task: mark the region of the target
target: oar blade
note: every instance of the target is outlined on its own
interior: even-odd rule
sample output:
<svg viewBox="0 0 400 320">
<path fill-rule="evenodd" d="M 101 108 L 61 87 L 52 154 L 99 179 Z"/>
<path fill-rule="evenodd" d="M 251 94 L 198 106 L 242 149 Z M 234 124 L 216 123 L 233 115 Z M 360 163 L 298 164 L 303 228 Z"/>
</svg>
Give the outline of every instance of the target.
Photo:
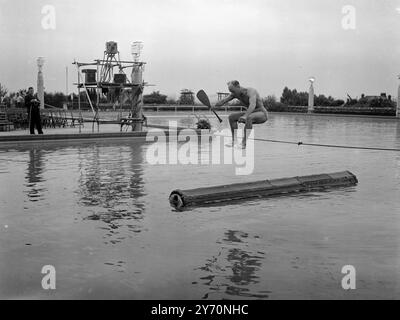
<svg viewBox="0 0 400 320">
<path fill-rule="evenodd" d="M 204 90 L 200 90 L 199 92 L 198 90 L 196 97 L 197 95 L 198 100 L 203 104 L 208 107 L 211 108 L 211 104 L 209 99 L 207 95 Z"/>
<path fill-rule="evenodd" d="M 197 95 L 196 95 L 200 102 L 202 103 L 210 109 L 212 108 L 210 101 L 207 94 L 206 94 L 204 90 L 199 90 L 201 91 L 198 91 Z M 222 122 L 222 120 L 214 110 L 213 111 L 213 112 L 216 116 L 218 119 L 221 124 Z"/>
</svg>

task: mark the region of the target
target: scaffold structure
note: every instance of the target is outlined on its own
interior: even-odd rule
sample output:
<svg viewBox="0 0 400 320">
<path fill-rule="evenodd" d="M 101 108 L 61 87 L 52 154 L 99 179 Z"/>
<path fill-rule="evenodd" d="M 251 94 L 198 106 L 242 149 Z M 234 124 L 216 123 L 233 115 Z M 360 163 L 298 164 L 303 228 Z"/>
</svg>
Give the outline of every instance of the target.
<svg viewBox="0 0 400 320">
<path fill-rule="evenodd" d="M 132 49 L 133 61 L 124 61 L 120 59 L 117 42 L 111 41 L 106 43 L 103 59 L 96 59 L 92 62 L 72 62 L 76 67 L 78 75 L 78 82 L 74 84 L 78 87 L 78 102 L 79 116 L 81 117 L 82 108 L 81 107 L 82 102 L 81 91 L 85 92 L 84 96 L 87 100 L 93 114 L 93 118 L 89 119 L 82 118 L 86 122 L 92 122 L 92 132 L 97 122 L 97 131 L 99 131 L 99 123 L 120 124 L 121 132 L 126 125 L 126 131 L 130 126 L 133 131 L 142 131 L 142 126 L 145 118 L 142 112 L 143 100 L 143 91 L 146 84 L 143 80 L 143 73 L 145 62 L 139 60 L 140 54 L 143 47 L 142 42 L 133 42 Z M 112 105 L 113 110 L 119 110 L 119 114 L 116 120 L 104 119 L 100 119 L 100 115 L 101 105 Z M 123 107 L 128 105 L 129 112 L 127 116 L 122 116 Z M 130 70 L 130 79 L 126 73 Z M 78 130 L 82 131 L 80 125 Z"/>
</svg>

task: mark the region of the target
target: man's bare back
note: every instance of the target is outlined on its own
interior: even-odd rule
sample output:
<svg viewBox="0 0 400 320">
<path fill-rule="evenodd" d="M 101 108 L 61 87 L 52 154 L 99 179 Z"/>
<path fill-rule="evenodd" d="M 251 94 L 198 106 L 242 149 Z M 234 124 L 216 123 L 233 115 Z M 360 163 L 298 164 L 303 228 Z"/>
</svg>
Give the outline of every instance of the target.
<svg viewBox="0 0 400 320">
<path fill-rule="evenodd" d="M 250 98 L 255 96 L 256 102 L 256 104 L 253 112 L 260 111 L 267 113 L 267 111 L 264 106 L 263 102 L 258 92 L 253 88 L 242 88 L 245 90 L 242 90 L 239 94 L 231 93 L 232 97 L 232 99 L 237 99 L 243 103 L 246 108 L 250 107 Z"/>
</svg>

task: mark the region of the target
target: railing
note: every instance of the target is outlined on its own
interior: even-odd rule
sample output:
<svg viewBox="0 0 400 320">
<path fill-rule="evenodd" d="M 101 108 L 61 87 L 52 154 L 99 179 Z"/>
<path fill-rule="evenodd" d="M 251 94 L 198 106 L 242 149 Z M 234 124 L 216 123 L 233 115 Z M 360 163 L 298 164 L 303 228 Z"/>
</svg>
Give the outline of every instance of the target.
<svg viewBox="0 0 400 320">
<path fill-rule="evenodd" d="M 176 112 L 181 111 L 189 111 L 193 112 L 200 111 L 206 111 L 209 109 L 205 106 L 201 105 L 184 105 L 174 104 L 169 105 L 149 104 L 144 104 L 142 107 L 143 110 L 159 112 L 162 111 L 172 111 Z M 108 103 L 100 103 L 99 107 L 101 111 L 114 111 L 124 110 L 128 111 L 131 107 L 129 103 L 120 108 L 118 106 L 115 110 L 112 108 L 114 104 Z M 242 106 L 226 105 L 228 106 L 220 107 L 216 108 L 217 111 L 243 111 L 244 107 Z M 90 111 L 91 109 L 89 103 L 81 102 L 81 111 Z M 68 103 L 68 109 L 71 110 L 71 108 L 76 111 L 78 108 L 78 104 L 74 102 L 75 103 Z"/>
<path fill-rule="evenodd" d="M 194 105 L 143 105 L 143 110 L 150 110 L 158 112 L 161 111 L 172 111 L 176 112 L 181 111 L 190 111 L 194 112 L 199 111 L 209 111 L 208 107 L 204 106 Z M 244 107 L 242 106 L 226 106 L 224 107 L 219 107 L 214 110 L 218 111 L 243 111 Z"/>
</svg>

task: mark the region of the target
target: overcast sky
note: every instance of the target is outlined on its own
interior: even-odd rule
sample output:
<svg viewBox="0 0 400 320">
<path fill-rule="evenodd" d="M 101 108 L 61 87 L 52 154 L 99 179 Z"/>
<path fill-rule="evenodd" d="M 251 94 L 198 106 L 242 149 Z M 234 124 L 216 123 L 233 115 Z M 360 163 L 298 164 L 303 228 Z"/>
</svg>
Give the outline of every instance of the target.
<svg viewBox="0 0 400 320">
<path fill-rule="evenodd" d="M 238 79 L 244 86 L 254 86 L 263 96 L 274 94 L 279 97 L 284 86 L 304 91 L 308 91 L 308 77 L 315 76 L 315 94 L 322 93 L 343 99 L 347 92 L 353 96 L 386 92 L 396 96 L 400 69 L 400 0 L 343 0 L 195 0 L 68 0 L 0 0 L 0 37 L 1 41 L 0 82 L 12 91 L 32 85 L 36 86 L 36 57 L 45 56 L 44 74 L 46 91 L 65 91 L 65 67 L 69 68 L 70 80 L 69 91 L 76 90 L 71 84 L 76 80 L 75 68 L 71 65 L 75 58 L 79 61 L 89 61 L 102 57 L 106 41 L 112 40 L 118 42 L 122 59 L 131 59 L 130 46 L 133 41 L 144 41 L 143 59 L 147 64 L 144 76 L 146 81 L 157 86 L 146 88 L 147 92 L 157 90 L 172 96 L 184 88 L 195 90 L 202 88 L 211 94 L 221 90 L 226 91 L 226 80 Z M 56 28 L 45 30 L 42 25 L 44 5 L 53 5 L 56 13 Z M 355 29 L 344 29 L 342 7 L 352 5 L 356 11 Z"/>
</svg>

